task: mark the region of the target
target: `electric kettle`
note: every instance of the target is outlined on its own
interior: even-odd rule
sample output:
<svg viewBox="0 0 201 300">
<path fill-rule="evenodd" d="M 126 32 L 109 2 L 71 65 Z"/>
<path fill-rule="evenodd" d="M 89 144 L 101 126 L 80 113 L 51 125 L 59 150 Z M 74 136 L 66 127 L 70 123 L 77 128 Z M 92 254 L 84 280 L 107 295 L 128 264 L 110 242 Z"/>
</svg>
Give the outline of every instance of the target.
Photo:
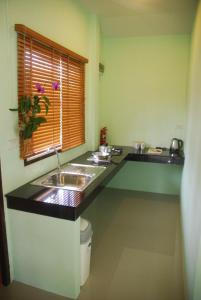
<svg viewBox="0 0 201 300">
<path fill-rule="evenodd" d="M 172 155 L 176 154 L 179 155 L 183 147 L 183 141 L 181 139 L 173 138 L 171 141 L 170 150 L 170 154 Z"/>
</svg>

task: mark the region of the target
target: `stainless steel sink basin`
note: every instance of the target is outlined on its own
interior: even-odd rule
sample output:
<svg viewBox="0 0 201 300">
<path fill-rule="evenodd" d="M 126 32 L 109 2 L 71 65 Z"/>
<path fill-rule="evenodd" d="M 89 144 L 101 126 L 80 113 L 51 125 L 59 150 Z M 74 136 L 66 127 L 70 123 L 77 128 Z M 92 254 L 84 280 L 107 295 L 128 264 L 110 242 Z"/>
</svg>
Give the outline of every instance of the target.
<svg viewBox="0 0 201 300">
<path fill-rule="evenodd" d="M 51 186 L 61 188 L 66 188 L 64 189 L 70 188 L 68 189 L 72 188 L 76 189 L 81 190 L 90 182 L 92 177 L 88 175 L 75 174 L 71 174 L 62 172 L 49 176 L 41 183 L 45 186 Z"/>
<path fill-rule="evenodd" d="M 31 184 L 44 186 L 49 187 L 59 188 L 73 190 L 82 191 L 94 180 L 104 171 L 106 167 L 100 166 L 85 165 L 79 164 L 70 164 L 71 163 L 68 164 L 62 168 L 61 172 L 54 171 L 50 173 L 39 178 L 31 183 Z"/>
</svg>

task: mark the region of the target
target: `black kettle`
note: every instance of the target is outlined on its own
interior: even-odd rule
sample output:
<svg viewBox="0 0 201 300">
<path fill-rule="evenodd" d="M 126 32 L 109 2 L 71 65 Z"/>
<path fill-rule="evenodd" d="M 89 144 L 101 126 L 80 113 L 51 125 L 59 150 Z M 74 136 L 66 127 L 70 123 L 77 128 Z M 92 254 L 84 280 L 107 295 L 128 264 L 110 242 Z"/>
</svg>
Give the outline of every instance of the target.
<svg viewBox="0 0 201 300">
<path fill-rule="evenodd" d="M 183 141 L 181 139 L 173 138 L 171 141 L 170 150 L 170 154 L 172 155 L 176 154 L 174 155 L 178 155 L 180 154 L 183 147 Z"/>
</svg>

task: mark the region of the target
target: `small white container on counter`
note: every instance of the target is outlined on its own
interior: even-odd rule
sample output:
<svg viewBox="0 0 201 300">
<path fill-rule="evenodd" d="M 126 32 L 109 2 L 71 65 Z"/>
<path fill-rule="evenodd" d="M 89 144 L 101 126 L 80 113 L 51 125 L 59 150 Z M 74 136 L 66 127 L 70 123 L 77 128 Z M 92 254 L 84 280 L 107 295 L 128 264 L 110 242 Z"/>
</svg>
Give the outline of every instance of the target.
<svg viewBox="0 0 201 300">
<path fill-rule="evenodd" d="M 135 141 L 133 146 L 136 151 L 138 152 L 142 151 L 141 152 L 145 149 L 146 145 L 144 141 Z"/>
</svg>

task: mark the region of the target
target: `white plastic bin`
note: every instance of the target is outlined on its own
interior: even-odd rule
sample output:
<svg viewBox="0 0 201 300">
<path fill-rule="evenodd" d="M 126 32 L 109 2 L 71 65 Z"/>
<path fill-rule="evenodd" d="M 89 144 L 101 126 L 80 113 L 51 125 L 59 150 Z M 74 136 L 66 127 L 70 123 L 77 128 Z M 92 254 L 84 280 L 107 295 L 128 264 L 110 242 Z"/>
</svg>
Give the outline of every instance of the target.
<svg viewBox="0 0 201 300">
<path fill-rule="evenodd" d="M 90 266 L 91 250 L 92 234 L 92 230 L 91 223 L 87 220 L 83 218 L 80 218 L 80 276 L 80 284 L 82 287 L 85 283 L 89 275 L 90 271 Z"/>
</svg>

